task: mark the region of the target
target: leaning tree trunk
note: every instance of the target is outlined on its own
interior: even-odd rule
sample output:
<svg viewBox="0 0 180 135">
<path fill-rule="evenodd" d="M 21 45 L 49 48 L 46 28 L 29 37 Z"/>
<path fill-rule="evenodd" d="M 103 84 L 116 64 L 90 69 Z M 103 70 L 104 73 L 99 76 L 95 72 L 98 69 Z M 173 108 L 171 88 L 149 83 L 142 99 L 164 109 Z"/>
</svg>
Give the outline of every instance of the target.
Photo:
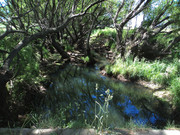
<svg viewBox="0 0 180 135">
<path fill-rule="evenodd" d="M 10 112 L 9 107 L 8 98 L 9 94 L 6 87 L 6 83 L 10 80 L 11 76 L 8 72 L 5 73 L 4 71 L 0 71 L 0 120 L 4 120 L 2 121 L 4 122 L 0 123 L 0 126 L 2 126 L 6 125 L 9 120 L 11 120 L 11 118 L 14 118 L 10 116 Z"/>
<path fill-rule="evenodd" d="M 66 51 L 65 52 L 61 45 L 57 42 L 56 42 L 54 37 L 52 37 L 52 44 L 53 46 L 58 52 L 62 57 L 63 59 L 67 58 L 71 58 L 70 57 Z"/>
</svg>

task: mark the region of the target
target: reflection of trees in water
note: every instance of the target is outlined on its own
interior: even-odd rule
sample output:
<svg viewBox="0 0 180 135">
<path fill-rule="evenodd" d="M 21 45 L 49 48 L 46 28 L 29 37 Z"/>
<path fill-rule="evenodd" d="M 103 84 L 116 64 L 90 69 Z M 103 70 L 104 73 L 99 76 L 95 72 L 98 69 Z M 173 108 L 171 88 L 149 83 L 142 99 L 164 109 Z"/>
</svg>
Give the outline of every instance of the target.
<svg viewBox="0 0 180 135">
<path fill-rule="evenodd" d="M 120 122 L 118 121 L 124 122 L 130 120 L 131 118 L 135 121 L 140 123 L 149 124 L 156 124 L 156 121 L 161 121 L 158 114 L 154 108 L 153 104 L 154 98 L 149 94 L 145 91 L 140 89 L 140 88 L 130 84 L 125 84 L 118 82 L 113 81 L 108 79 L 109 78 L 104 79 L 92 69 L 86 68 L 82 68 L 74 66 L 69 66 L 65 69 L 60 71 L 54 81 L 52 87 L 48 89 L 47 99 L 48 97 L 47 104 L 52 112 L 56 113 L 56 110 L 64 108 L 66 109 L 65 113 L 67 118 L 66 121 L 74 119 L 76 120 L 81 118 L 86 119 L 89 121 L 92 121 L 94 117 L 95 101 L 103 105 L 104 101 L 104 98 L 106 95 L 105 91 L 109 88 L 113 94 L 113 98 L 110 104 L 109 110 L 110 110 L 109 122 L 114 124 Z M 96 83 L 98 83 L 99 87 L 96 91 Z M 99 96 L 102 95 L 104 96 Z"/>
</svg>

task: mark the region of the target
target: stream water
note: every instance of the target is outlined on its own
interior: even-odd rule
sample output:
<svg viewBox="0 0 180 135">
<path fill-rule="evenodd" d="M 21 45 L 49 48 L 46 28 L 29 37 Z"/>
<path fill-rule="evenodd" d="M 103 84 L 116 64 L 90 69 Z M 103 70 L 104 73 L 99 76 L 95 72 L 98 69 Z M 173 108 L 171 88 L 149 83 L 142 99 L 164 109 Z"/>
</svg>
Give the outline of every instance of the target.
<svg viewBox="0 0 180 135">
<path fill-rule="evenodd" d="M 162 127 L 166 122 L 166 116 L 163 110 L 162 104 L 159 100 L 152 96 L 151 91 L 140 86 L 129 83 L 125 83 L 100 75 L 98 67 L 94 68 L 80 67 L 69 65 L 52 76 L 52 82 L 49 87 L 47 94 L 46 102 L 44 107 L 45 117 L 48 117 L 51 113 L 55 113 L 59 111 L 64 113 L 64 117 L 63 122 L 66 123 L 73 120 L 86 120 L 87 123 L 93 123 L 93 121 L 98 122 L 101 118 L 105 121 L 107 127 L 113 128 L 117 127 L 121 127 L 128 124 L 133 124 L 145 126 L 149 126 L 157 128 Z M 111 100 L 107 101 L 107 94 L 111 95 L 113 97 Z M 109 88 L 109 93 L 106 92 Z"/>
</svg>

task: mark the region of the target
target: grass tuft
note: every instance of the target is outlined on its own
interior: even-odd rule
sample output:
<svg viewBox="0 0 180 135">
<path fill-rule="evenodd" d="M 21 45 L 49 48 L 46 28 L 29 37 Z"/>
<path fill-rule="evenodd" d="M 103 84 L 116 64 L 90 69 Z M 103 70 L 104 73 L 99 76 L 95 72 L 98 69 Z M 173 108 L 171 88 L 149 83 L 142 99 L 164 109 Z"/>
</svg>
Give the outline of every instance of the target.
<svg viewBox="0 0 180 135">
<path fill-rule="evenodd" d="M 174 97 L 174 101 L 176 104 L 180 104 L 180 63 L 178 59 L 174 59 L 174 60 L 170 62 L 165 60 L 161 61 L 158 60 L 151 62 L 144 59 L 140 60 L 137 58 L 134 59 L 134 61 L 131 57 L 127 57 L 125 62 L 121 59 L 117 59 L 114 65 L 107 65 L 105 68 L 107 72 L 107 73 L 115 75 L 121 74 L 122 75 L 129 79 L 133 78 L 140 79 L 152 82 L 152 83 L 159 84 L 165 86 L 173 93 Z"/>
</svg>

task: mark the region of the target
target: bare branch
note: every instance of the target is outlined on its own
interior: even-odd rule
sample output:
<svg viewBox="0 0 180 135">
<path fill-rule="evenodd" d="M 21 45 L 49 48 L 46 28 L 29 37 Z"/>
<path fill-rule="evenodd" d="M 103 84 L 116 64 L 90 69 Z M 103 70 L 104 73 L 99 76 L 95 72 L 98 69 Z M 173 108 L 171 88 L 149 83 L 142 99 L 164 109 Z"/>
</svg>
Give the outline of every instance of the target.
<svg viewBox="0 0 180 135">
<path fill-rule="evenodd" d="M 12 30 L 7 30 L 6 32 L 1 35 L 0 36 L 0 40 L 1 40 L 7 36 L 8 35 L 12 33 L 19 33 L 26 34 L 26 32 L 19 30 L 14 30 L 10 29 Z"/>
<path fill-rule="evenodd" d="M 18 52 L 24 47 L 28 45 L 30 42 L 39 38 L 43 38 L 50 34 L 56 33 L 60 31 L 64 30 L 71 20 L 77 17 L 80 17 L 86 14 L 89 9 L 93 6 L 106 0 L 99 0 L 89 5 L 84 11 L 84 12 L 78 14 L 72 15 L 71 15 L 65 20 L 64 21 L 59 27 L 49 28 L 42 29 L 41 31 L 30 36 L 26 36 L 23 40 L 19 42 L 15 48 L 9 53 L 9 55 L 4 62 L 3 67 L 4 70 L 8 71 L 11 63 L 14 57 L 17 56 Z M 37 13 L 38 15 L 37 11 L 35 11 L 35 15 Z M 33 6 L 32 4 L 31 6 Z"/>
<path fill-rule="evenodd" d="M 121 7 L 120 5 L 113 19 L 114 24 L 118 23 L 117 22 L 117 18 L 119 14 L 119 13 L 123 7 L 125 3 L 125 0 L 123 0 L 122 5 L 121 3 Z"/>
<path fill-rule="evenodd" d="M 85 15 L 89 9 L 95 5 L 100 3 L 106 0 L 99 0 L 95 2 L 90 4 L 84 11 L 84 12 L 77 14 L 71 14 L 70 17 L 75 18 L 73 17 L 81 16 Z"/>
<path fill-rule="evenodd" d="M 156 26 L 169 19 L 171 17 L 169 16 L 165 17 L 165 18 L 161 20 L 157 23 L 156 23 L 155 27 Z"/>
<path fill-rule="evenodd" d="M 120 27 L 125 27 L 123 26 L 129 22 L 127 21 L 129 21 L 134 17 L 136 16 L 145 9 L 150 2 L 152 0 L 148 0 L 143 4 L 145 5 L 141 6 L 145 0 L 141 0 L 139 4 L 133 9 L 135 10 L 133 10 L 127 15 L 125 19 L 124 18 L 120 25 Z"/>
<path fill-rule="evenodd" d="M 160 24 L 158 22 L 163 15 L 164 15 L 168 8 L 172 5 L 173 1 L 169 4 L 169 2 L 167 2 L 167 5 L 163 8 L 162 9 L 161 13 L 157 14 L 159 15 L 157 16 L 156 17 L 153 21 L 151 25 L 152 28 L 156 26 L 158 24 Z"/>
<path fill-rule="evenodd" d="M 17 16 L 12 16 L 11 20 L 12 19 L 18 19 L 25 16 L 26 15 L 33 11 L 35 9 L 32 9 L 22 14 L 20 14 Z M 34 8 L 35 8 L 35 7 L 34 6 Z"/>
<path fill-rule="evenodd" d="M 173 21 L 169 21 L 166 23 L 153 33 L 153 36 L 157 35 L 159 33 L 168 26 L 172 24 L 173 23 L 175 22 Z"/>
<path fill-rule="evenodd" d="M 45 7 L 44 16 L 47 17 L 47 8 L 49 4 L 49 0 L 47 0 L 46 5 L 45 3 Z"/>
<path fill-rule="evenodd" d="M 147 8 L 148 4 L 153 0 L 147 0 L 141 8 L 135 12 L 133 14 L 131 18 L 133 18 L 141 12 L 146 8 Z M 141 4 L 143 3 L 138 3 Z M 139 5 L 139 7 L 140 7 L 140 6 Z"/>
</svg>

